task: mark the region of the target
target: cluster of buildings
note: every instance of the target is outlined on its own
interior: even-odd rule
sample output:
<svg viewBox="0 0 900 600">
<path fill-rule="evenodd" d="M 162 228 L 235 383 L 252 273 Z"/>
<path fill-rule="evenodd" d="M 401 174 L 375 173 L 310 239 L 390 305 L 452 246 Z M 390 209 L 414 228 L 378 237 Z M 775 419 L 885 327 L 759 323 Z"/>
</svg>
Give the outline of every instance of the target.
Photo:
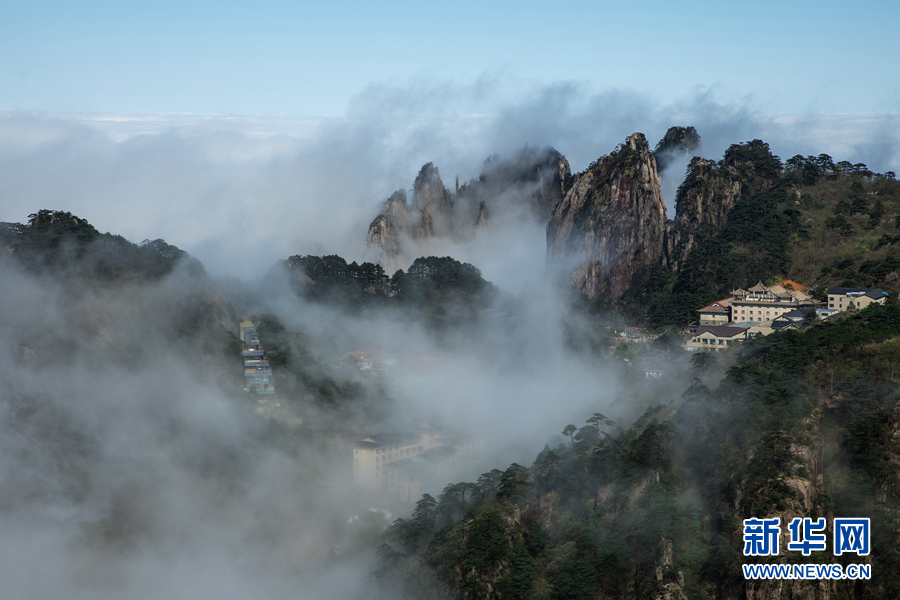
<svg viewBox="0 0 900 600">
<path fill-rule="evenodd" d="M 625 327 L 621 333 L 616 332 L 619 336 L 621 341 L 627 343 L 645 343 L 650 342 L 658 338 L 662 334 L 653 334 L 642 331 L 639 327 Z"/>
<path fill-rule="evenodd" d="M 712 303 L 698 310 L 700 322 L 685 345 L 688 350 L 716 351 L 725 349 L 741 340 L 783 329 L 795 327 L 808 318 L 828 318 L 849 310 L 860 310 L 873 302 L 883 304 L 889 294 L 880 289 L 858 288 L 829 288 L 827 302 L 817 301 L 810 292 L 810 288 L 789 280 L 783 280 L 771 286 L 765 286 L 761 282 L 747 290 L 739 289 L 732 292 L 731 296 Z"/>
<path fill-rule="evenodd" d="M 380 376 L 389 370 L 393 369 L 397 363 L 397 359 L 385 358 L 384 353 L 379 350 L 356 350 L 348 353 L 341 357 L 340 362 L 342 366 L 353 366 L 365 375 L 375 377 Z"/>
<path fill-rule="evenodd" d="M 408 357 L 401 360 L 394 358 L 387 358 L 382 350 L 372 349 L 374 350 L 358 350 L 349 352 L 341 357 L 339 364 L 342 368 L 355 369 L 362 375 L 373 378 L 385 376 L 406 376 L 429 371 L 435 368 L 440 362 L 438 358 L 425 354 L 414 357 Z"/>
<path fill-rule="evenodd" d="M 244 364 L 244 392 L 254 392 L 259 395 L 275 395 L 275 389 L 272 382 L 273 372 L 268 360 L 264 358 L 264 353 L 261 346 L 256 324 L 250 321 L 241 321 L 240 326 L 240 336 L 245 345 L 242 352 Z"/>
<path fill-rule="evenodd" d="M 355 485 L 370 491 L 382 493 L 402 502 L 415 502 L 430 488 L 443 485 L 457 472 L 469 464 L 473 455 L 481 449 L 479 443 L 473 439 L 458 439 L 448 437 L 428 426 L 422 426 L 416 430 L 402 433 L 371 435 L 356 442 L 353 451 L 353 476 Z"/>
</svg>

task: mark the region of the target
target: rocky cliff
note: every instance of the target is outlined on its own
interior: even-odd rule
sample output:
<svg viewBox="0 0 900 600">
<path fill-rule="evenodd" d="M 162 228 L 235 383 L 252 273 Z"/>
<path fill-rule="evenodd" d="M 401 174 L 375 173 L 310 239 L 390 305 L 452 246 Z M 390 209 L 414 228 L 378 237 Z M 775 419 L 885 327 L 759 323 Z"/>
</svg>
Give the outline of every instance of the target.
<svg viewBox="0 0 900 600">
<path fill-rule="evenodd" d="M 445 189 L 437 168 L 430 162 L 422 167 L 414 183 L 414 200 L 418 213 L 415 229 L 415 237 L 424 238 L 449 234 L 451 230 L 451 222 L 453 211 L 453 202 L 449 192 Z"/>
<path fill-rule="evenodd" d="M 489 215 L 487 210 L 485 201 L 481 201 L 479 205 L 479 210 L 477 219 L 475 225 L 476 229 L 484 229 L 487 225 Z"/>
<path fill-rule="evenodd" d="M 720 168 L 715 161 L 710 161 L 696 156 L 690 163 L 688 173 L 676 196 L 676 214 L 674 222 L 677 227 L 695 227 L 703 223 L 710 223 L 718 229 L 725 223 L 728 212 L 734 205 L 741 192 L 741 182 L 726 168 Z"/>
<path fill-rule="evenodd" d="M 695 128 L 691 126 L 684 127 L 677 126 L 669 128 L 654 150 L 654 154 L 656 158 L 658 171 L 661 173 L 669 167 L 680 156 L 689 158 L 697 155 L 702 147 L 700 137 Z"/>
<path fill-rule="evenodd" d="M 586 171 L 575 176 L 571 187 L 556 208 L 547 227 L 547 255 L 549 263 L 560 265 L 567 269 L 574 267 L 572 277 L 575 287 L 591 298 L 603 296 L 611 300 L 617 300 L 628 286 L 633 274 L 642 267 L 658 263 L 662 259 L 666 232 L 665 206 L 660 189 L 656 161 L 643 134 L 634 133 L 615 151 L 593 163 Z"/>
<path fill-rule="evenodd" d="M 435 238 L 469 239 L 478 231 L 489 232 L 492 227 L 507 226 L 519 219 L 535 220 L 543 226 L 571 183 L 571 168 L 564 156 L 552 148 L 534 149 L 526 146 L 509 159 L 501 159 L 495 155 L 486 159 L 479 177 L 461 185 L 457 177 L 455 195 L 446 189 L 433 162 L 422 167 L 414 183 L 411 201 L 407 201 L 406 193 L 400 190 L 386 200 L 379 214 L 370 224 L 366 240 L 373 259 L 389 272 L 405 267 L 418 253 L 428 249 L 428 241 Z"/>
<path fill-rule="evenodd" d="M 450 193 L 445 189 L 438 170 L 432 163 L 427 163 L 421 169 L 414 182 L 412 203 L 408 203 L 406 192 L 402 190 L 395 191 L 385 202 L 380 213 L 371 223 L 366 238 L 366 243 L 373 253 L 373 259 L 389 272 L 405 266 L 405 247 L 417 240 L 425 240 L 437 236 L 444 236 L 450 234 L 453 228 L 453 201 Z"/>
<path fill-rule="evenodd" d="M 676 194 L 676 215 L 670 227 L 666 249 L 668 266 L 674 270 L 679 268 L 694 245 L 694 235 L 698 228 L 705 224 L 712 225 L 712 232 L 718 232 L 725 224 L 729 213 L 741 197 L 770 190 L 781 169 L 780 159 L 772 154 L 767 144 L 758 140 L 730 146 L 721 162 L 694 157 L 689 164 L 687 173 Z"/>
<path fill-rule="evenodd" d="M 566 158 L 552 147 L 537 149 L 526 146 L 507 160 L 501 160 L 496 155 L 486 159 L 479 178 L 464 185 L 458 192 L 459 200 L 468 205 L 477 206 L 479 202 L 485 202 L 489 205 L 507 204 L 528 205 L 532 216 L 539 221 L 545 223 L 571 183 L 571 168 Z"/>
<path fill-rule="evenodd" d="M 701 225 L 706 223 L 711 224 L 717 232 L 725 223 L 729 212 L 741 195 L 741 182 L 734 169 L 696 156 L 690 162 L 687 174 L 676 195 L 676 215 L 669 227 L 666 250 L 667 262 L 670 268 L 677 269 L 683 262 L 694 245 L 694 231 Z"/>
<path fill-rule="evenodd" d="M 392 272 L 396 270 L 398 261 L 403 252 L 402 234 L 409 227 L 410 219 L 407 204 L 406 191 L 398 190 L 385 202 L 381 213 L 371 223 L 365 240 L 368 247 L 373 249 L 376 255 L 375 259 L 387 271 Z"/>
</svg>

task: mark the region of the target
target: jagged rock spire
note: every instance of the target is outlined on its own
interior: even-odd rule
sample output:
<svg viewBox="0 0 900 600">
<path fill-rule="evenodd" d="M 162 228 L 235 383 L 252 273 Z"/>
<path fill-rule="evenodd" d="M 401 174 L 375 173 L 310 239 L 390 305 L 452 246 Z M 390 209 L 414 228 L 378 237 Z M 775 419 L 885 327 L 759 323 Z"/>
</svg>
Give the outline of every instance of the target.
<svg viewBox="0 0 900 600">
<path fill-rule="evenodd" d="M 643 134 L 634 132 L 617 150 L 593 163 L 585 172 L 576 175 L 571 188 L 557 206 L 547 227 L 547 254 L 549 263 L 565 264 L 573 260 L 576 266 L 572 276 L 574 286 L 593 299 L 601 295 L 615 301 L 625 291 L 635 271 L 644 266 L 659 263 L 663 254 L 666 225 L 665 208 L 660 188 L 656 162 Z"/>
</svg>

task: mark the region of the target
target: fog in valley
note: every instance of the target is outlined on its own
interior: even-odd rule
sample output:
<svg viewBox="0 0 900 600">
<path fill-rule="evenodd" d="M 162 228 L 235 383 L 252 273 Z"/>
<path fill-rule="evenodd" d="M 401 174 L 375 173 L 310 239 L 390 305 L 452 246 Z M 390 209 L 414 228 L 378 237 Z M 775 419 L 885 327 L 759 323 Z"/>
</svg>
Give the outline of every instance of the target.
<svg viewBox="0 0 900 600">
<path fill-rule="evenodd" d="M 0 256 L 0 575 L 5 597 L 26 599 L 321 598 L 369 597 L 378 537 L 392 519 L 407 516 L 413 505 L 353 486 L 352 444 L 366 435 L 407 431 L 425 424 L 453 436 L 478 439 L 480 450 L 428 493 L 437 496 L 444 485 L 517 463 L 528 467 L 543 447 L 563 443 L 562 428 L 601 412 L 623 428 L 650 406 L 679 401 L 690 380 L 686 358 L 671 358 L 673 378 L 663 385 L 608 355 L 610 333 L 628 324 L 613 314 L 598 316 L 562 282 L 568 265 L 546 266 L 546 222 L 526 208 L 532 189 L 524 187 L 495 200 L 487 227 L 410 243 L 408 257 L 447 256 L 475 266 L 496 289 L 468 321 L 446 320 L 397 304 L 352 306 L 304 297 L 302 277 L 282 263 L 290 256 L 338 254 L 348 262 L 373 260 L 364 242 L 369 225 L 394 190 L 410 190 L 422 165 L 433 161 L 448 191 L 479 177 L 488 156 L 510 159 L 524 147 L 557 149 L 578 173 L 638 130 L 654 145 L 671 125 L 693 125 L 702 137 L 702 156 L 717 160 L 730 144 L 761 137 L 781 156 L 824 152 L 881 171 L 900 168 L 898 139 L 889 137 L 881 117 L 851 122 L 828 118 L 758 115 L 748 106 L 720 105 L 705 91 L 669 107 L 626 92 L 587 95 L 574 86 L 547 87 L 511 103 L 496 99 L 491 114 L 476 113 L 483 90 L 451 86 L 373 87 L 358 95 L 345 119 L 203 118 L 187 116 L 0 114 L 0 222 L 23 223 L 40 209 L 65 210 L 133 243 L 160 238 L 189 254 L 157 275 L 129 267 L 96 275 L 91 266 L 106 250 L 62 246 L 49 264 L 25 263 L 12 251 Z M 260 317 L 284 326 L 284 337 L 303 352 L 303 373 L 268 400 L 243 391 L 239 320 Z M 369 378 L 341 359 L 351 352 L 376 349 L 408 368 Z M 670 220 L 689 156 L 676 156 L 660 177 Z"/>
</svg>

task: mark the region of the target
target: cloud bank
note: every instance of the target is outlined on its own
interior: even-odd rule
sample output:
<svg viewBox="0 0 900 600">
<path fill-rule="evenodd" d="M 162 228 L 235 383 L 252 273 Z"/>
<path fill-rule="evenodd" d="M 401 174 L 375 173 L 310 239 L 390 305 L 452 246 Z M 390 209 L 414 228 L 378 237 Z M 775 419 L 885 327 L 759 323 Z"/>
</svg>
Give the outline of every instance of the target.
<svg viewBox="0 0 900 600">
<path fill-rule="evenodd" d="M 730 144 L 757 138 L 767 141 L 779 156 L 826 153 L 841 161 L 864 162 L 874 171 L 900 170 L 900 114 L 762 114 L 754 109 L 752 98 L 740 103 L 717 101 L 715 90 L 701 89 L 679 101 L 662 105 L 648 96 L 625 90 L 592 91 L 577 83 L 558 83 L 511 95 L 501 80 L 481 79 L 468 85 L 417 81 L 405 86 L 371 85 L 355 96 L 344 119 L 170 115 L 98 115 L 14 112 L 0 114 L 0 220 L 20 222 L 40 208 L 66 209 L 91 221 L 99 230 L 119 233 L 133 241 L 161 238 L 195 255 L 214 273 L 251 279 L 275 261 L 293 254 L 339 253 L 349 259 L 362 260 L 364 235 L 381 202 L 399 187 L 409 189 L 420 166 L 433 160 L 448 187 L 457 175 L 463 182 L 478 175 L 483 159 L 495 152 L 506 157 L 524 145 L 553 146 L 569 159 L 574 173 L 609 151 L 634 131 L 642 131 L 653 145 L 671 125 L 694 125 L 702 137 L 704 157 L 718 159 Z M 673 194 L 680 176 L 665 184 L 671 219 Z M 539 247 L 543 243 L 539 229 L 531 236 Z M 541 248 L 525 253 L 530 259 L 543 252 Z"/>
</svg>

